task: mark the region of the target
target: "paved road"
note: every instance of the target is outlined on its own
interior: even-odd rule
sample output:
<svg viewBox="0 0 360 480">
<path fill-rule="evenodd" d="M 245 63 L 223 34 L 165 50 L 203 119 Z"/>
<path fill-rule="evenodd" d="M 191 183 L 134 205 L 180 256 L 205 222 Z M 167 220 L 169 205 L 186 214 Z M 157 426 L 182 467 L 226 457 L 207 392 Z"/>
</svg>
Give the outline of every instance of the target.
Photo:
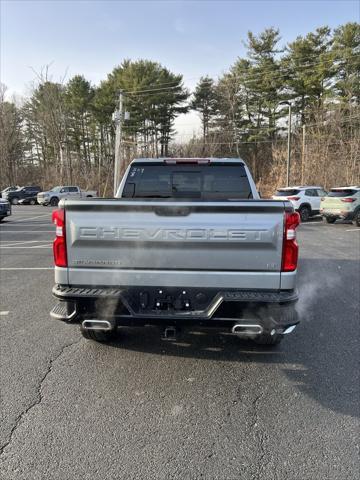
<svg viewBox="0 0 360 480">
<path fill-rule="evenodd" d="M 276 350 L 261 348 L 229 336 L 187 334 L 177 345 L 164 342 L 152 331 L 125 331 L 114 345 L 104 346 L 81 339 L 77 327 L 50 320 L 48 313 L 53 303 L 50 293 L 53 279 L 50 243 L 53 235 L 49 207 L 14 207 L 14 216 L 0 225 L 1 326 L 1 361 L 2 427 L 0 431 L 0 478 L 5 480 L 142 479 L 250 479 L 323 480 L 358 479 L 359 459 L 356 443 L 359 438 L 359 334 L 360 230 L 345 224 L 326 225 L 315 221 L 301 226 L 299 231 L 301 300 L 299 306 L 304 319 L 300 327 Z"/>
</svg>

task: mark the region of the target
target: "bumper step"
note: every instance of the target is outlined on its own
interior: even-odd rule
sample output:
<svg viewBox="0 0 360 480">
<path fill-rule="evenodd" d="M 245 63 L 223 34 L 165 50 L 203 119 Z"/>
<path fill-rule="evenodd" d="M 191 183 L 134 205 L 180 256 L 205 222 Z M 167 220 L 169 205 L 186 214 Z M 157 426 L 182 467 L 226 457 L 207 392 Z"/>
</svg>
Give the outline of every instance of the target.
<svg viewBox="0 0 360 480">
<path fill-rule="evenodd" d="M 75 317 L 77 313 L 75 304 L 71 304 L 67 302 L 58 302 L 53 308 L 50 313 L 50 315 L 52 318 L 68 322 L 71 322 Z"/>
<path fill-rule="evenodd" d="M 229 301 L 265 303 L 289 303 L 296 302 L 298 298 L 298 294 L 297 290 L 285 291 L 274 291 L 242 290 L 222 291 L 214 288 L 206 290 L 213 290 L 213 296 L 217 295 L 221 297 L 222 301 Z M 146 287 L 141 288 L 137 287 L 132 289 L 128 288 L 101 287 L 97 288 L 84 286 L 85 287 L 70 287 L 63 285 L 55 285 L 52 290 L 53 295 L 60 299 L 65 299 L 98 298 L 123 298 L 126 293 L 135 290 L 139 292 L 146 289 Z M 147 288 L 155 290 L 164 289 L 162 286 Z M 189 289 L 186 287 L 178 287 L 179 292 L 184 289 L 189 291 L 194 289 Z"/>
<path fill-rule="evenodd" d="M 53 295 L 59 298 L 64 298 L 68 297 L 77 298 L 119 298 L 123 290 L 119 288 L 103 288 L 81 287 L 70 287 L 59 285 L 55 285 L 52 291 Z"/>
</svg>

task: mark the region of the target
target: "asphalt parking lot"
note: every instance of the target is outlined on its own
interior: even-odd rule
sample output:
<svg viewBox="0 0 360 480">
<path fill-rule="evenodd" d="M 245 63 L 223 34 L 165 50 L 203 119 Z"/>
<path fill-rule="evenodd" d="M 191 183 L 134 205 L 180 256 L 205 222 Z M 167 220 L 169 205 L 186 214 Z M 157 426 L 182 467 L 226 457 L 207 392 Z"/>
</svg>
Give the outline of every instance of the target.
<svg viewBox="0 0 360 480">
<path fill-rule="evenodd" d="M 127 330 L 111 345 L 96 344 L 81 338 L 77 327 L 50 320 L 49 313 L 53 305 L 51 290 L 53 285 L 51 209 L 38 206 L 15 206 L 12 216 L 0 225 L 0 267 L 1 389 L 2 399 L 0 439 L 0 478 L 5 480 L 96 479 L 274 479 L 359 479 L 359 341 L 360 229 L 350 224 L 328 225 L 316 220 L 300 226 L 298 236 L 301 252 L 299 271 L 301 326 L 276 349 L 263 348 L 227 335 L 208 334 L 202 335 L 188 334 L 175 344 L 163 341 L 154 331 Z"/>
</svg>

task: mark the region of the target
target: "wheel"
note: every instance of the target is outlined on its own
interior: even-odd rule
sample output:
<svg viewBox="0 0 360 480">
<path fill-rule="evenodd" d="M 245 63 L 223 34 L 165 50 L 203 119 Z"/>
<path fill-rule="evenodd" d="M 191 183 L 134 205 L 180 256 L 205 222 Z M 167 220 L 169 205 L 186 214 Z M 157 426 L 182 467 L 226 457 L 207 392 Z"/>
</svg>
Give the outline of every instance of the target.
<svg viewBox="0 0 360 480">
<path fill-rule="evenodd" d="M 354 220 L 357 227 L 360 227 L 360 210 L 359 210 L 355 213 Z"/>
<path fill-rule="evenodd" d="M 19 201 L 19 198 L 17 197 L 13 197 L 11 200 L 11 204 L 13 205 L 17 205 Z"/>
<path fill-rule="evenodd" d="M 29 202 L 30 205 L 35 205 L 36 203 L 37 202 L 33 199 L 32 198 Z"/>
<path fill-rule="evenodd" d="M 311 211 L 309 207 L 307 206 L 301 206 L 299 210 L 300 217 L 302 222 L 304 222 L 308 221 L 311 214 Z"/>
<path fill-rule="evenodd" d="M 50 205 L 53 206 L 57 206 L 59 202 L 59 199 L 56 197 L 52 197 L 50 201 Z"/>
<path fill-rule="evenodd" d="M 270 335 L 270 333 L 264 333 L 254 338 L 254 342 L 260 345 L 264 345 L 273 346 L 278 345 L 283 339 L 283 335 L 276 334 L 274 335 Z"/>
<path fill-rule="evenodd" d="M 115 339 L 116 335 L 116 329 L 111 330 L 107 331 L 95 330 L 87 330 L 80 327 L 80 329 L 82 336 L 88 340 L 91 340 L 102 343 L 106 343 L 110 342 Z"/>
<path fill-rule="evenodd" d="M 331 224 L 335 223 L 336 219 L 336 217 L 332 217 L 326 216 L 325 219 L 326 217 L 326 222 L 330 224 Z"/>
<path fill-rule="evenodd" d="M 0 217 L 0 223 L 3 221 L 4 217 Z"/>
</svg>

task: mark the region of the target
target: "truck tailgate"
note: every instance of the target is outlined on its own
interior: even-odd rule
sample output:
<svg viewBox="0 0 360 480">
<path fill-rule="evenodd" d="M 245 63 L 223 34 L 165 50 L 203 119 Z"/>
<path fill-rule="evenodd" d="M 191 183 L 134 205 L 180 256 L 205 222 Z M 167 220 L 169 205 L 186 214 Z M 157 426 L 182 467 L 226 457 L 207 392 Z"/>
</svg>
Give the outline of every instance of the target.
<svg viewBox="0 0 360 480">
<path fill-rule="evenodd" d="M 278 289 L 280 285 L 280 275 L 282 255 L 284 202 L 256 200 L 227 202 L 191 202 L 107 200 L 98 199 L 93 201 L 65 200 L 66 220 L 66 235 L 68 262 L 67 280 L 70 285 L 101 285 L 192 286 L 230 288 L 261 288 Z"/>
</svg>

